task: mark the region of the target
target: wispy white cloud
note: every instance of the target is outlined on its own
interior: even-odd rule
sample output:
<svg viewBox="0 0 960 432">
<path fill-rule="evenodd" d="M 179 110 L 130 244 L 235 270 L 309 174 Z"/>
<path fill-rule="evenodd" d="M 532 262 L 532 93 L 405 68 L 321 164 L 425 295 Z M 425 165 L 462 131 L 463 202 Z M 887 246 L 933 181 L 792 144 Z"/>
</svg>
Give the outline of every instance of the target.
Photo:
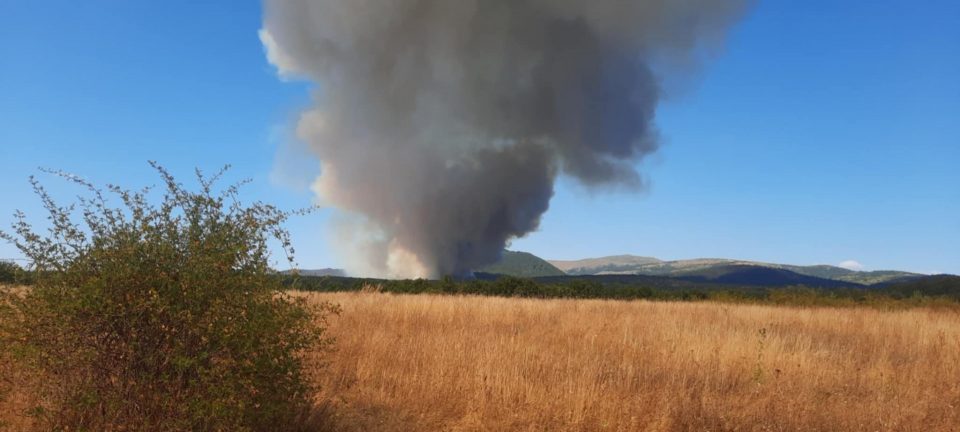
<svg viewBox="0 0 960 432">
<path fill-rule="evenodd" d="M 855 260 L 847 260 L 838 264 L 839 267 L 855 271 L 861 271 L 865 268 L 862 264 Z"/>
</svg>

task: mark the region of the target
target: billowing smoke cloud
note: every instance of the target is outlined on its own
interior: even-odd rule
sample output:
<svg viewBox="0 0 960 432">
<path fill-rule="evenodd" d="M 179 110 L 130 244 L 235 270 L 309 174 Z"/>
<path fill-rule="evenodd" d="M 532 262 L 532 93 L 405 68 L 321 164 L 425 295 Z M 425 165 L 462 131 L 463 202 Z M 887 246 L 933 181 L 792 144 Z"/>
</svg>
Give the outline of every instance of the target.
<svg viewBox="0 0 960 432">
<path fill-rule="evenodd" d="M 362 255 L 360 273 L 385 276 L 434 276 L 465 273 L 496 260 L 506 243 L 536 229 L 550 202 L 556 177 L 562 172 L 589 186 L 644 186 L 635 163 L 657 149 L 657 133 L 653 123 L 665 74 L 686 73 L 704 49 L 720 42 L 725 28 L 743 12 L 745 0 L 266 0 L 262 38 L 269 58 L 283 76 L 308 79 L 318 83 L 314 107 L 300 117 L 297 136 L 307 142 L 322 162 L 322 173 L 313 187 L 324 202 L 345 211 L 350 236 L 346 240 Z"/>
</svg>

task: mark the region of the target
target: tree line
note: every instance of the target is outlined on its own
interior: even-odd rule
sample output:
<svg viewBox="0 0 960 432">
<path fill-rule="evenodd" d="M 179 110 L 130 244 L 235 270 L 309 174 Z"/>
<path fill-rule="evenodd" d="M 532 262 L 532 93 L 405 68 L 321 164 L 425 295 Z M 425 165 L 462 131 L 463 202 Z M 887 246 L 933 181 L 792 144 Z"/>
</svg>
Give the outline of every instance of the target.
<svg viewBox="0 0 960 432">
<path fill-rule="evenodd" d="M 640 283 L 618 282 L 609 283 L 579 278 L 559 279 L 553 278 L 549 281 L 507 276 L 490 279 L 478 279 L 462 280 L 449 277 L 438 280 L 415 279 L 411 280 L 392 280 L 327 276 L 299 276 L 283 275 L 283 285 L 293 290 L 320 292 L 348 292 L 374 289 L 381 292 L 401 294 L 438 294 L 491 296 L 554 299 L 568 298 L 573 299 L 647 300 L 666 301 L 720 301 L 767 304 L 841 306 L 868 305 L 887 307 L 926 306 L 935 305 L 960 306 L 960 277 L 947 275 L 926 277 L 881 287 L 849 288 L 832 288 L 828 289 L 804 286 L 768 287 L 701 284 L 690 284 L 686 287 L 666 287 Z"/>
</svg>

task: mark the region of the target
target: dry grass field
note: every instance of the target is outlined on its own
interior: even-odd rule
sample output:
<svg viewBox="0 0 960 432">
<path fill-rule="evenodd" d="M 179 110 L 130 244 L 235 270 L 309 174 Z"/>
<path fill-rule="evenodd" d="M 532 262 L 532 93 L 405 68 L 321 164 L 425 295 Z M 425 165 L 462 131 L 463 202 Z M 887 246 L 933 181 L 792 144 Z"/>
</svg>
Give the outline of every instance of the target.
<svg viewBox="0 0 960 432">
<path fill-rule="evenodd" d="M 960 315 L 954 310 L 911 310 L 888 312 L 864 308 L 810 309 L 710 303 L 629 302 L 586 300 L 545 300 L 366 293 L 304 294 L 313 300 L 339 302 L 344 312 L 331 325 L 338 344 L 317 380 L 323 391 L 317 397 L 316 429 L 339 431 L 864 431 L 960 431 Z M 30 389 L 6 387 L 14 393 L 0 408 L 0 430 L 20 431 L 29 426 L 27 419 L 13 415 L 29 407 Z"/>
<path fill-rule="evenodd" d="M 523 299 L 342 293 L 309 295 L 314 299 L 333 301 L 343 306 L 343 315 L 332 324 L 338 347 L 320 381 L 324 392 L 318 397 L 329 429 L 347 431 L 735 431 L 960 431 L 960 315 L 955 311 L 914 310 L 890 312 L 867 309 L 808 309 L 710 303 L 673 303 Z"/>
</svg>

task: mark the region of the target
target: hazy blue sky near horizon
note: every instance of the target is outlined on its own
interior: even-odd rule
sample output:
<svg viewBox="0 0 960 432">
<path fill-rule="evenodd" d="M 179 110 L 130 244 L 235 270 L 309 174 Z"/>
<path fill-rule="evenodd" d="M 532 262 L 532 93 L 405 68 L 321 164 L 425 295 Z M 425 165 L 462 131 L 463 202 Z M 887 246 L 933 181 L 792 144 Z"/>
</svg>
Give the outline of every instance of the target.
<svg viewBox="0 0 960 432">
<path fill-rule="evenodd" d="M 567 179 L 561 181 L 540 230 L 514 242 L 511 248 L 558 260 L 630 253 L 669 259 L 719 257 L 799 264 L 835 264 L 854 259 L 865 268 L 960 273 L 960 3 L 953 1 L 760 1 L 730 33 L 724 51 L 706 63 L 692 84 L 671 95 L 657 113 L 664 147 L 641 167 L 652 186 L 645 193 L 588 192 Z M 159 183 L 146 162 L 154 159 L 186 178 L 196 166 L 211 171 L 226 163 L 232 164 L 231 178 L 253 178 L 244 197 L 294 209 L 312 204 L 307 186 L 319 163 L 289 143 L 293 120 L 308 103 L 310 83 L 280 81 L 267 62 L 257 34 L 262 18 L 257 0 L 0 1 L 0 149 L 0 226 L 7 228 L 17 208 L 42 225 L 43 213 L 26 180 L 39 167 L 60 168 L 100 182 L 137 187 Z M 327 224 L 332 212 L 325 210 L 290 222 L 302 268 L 340 266 Z M 70 198 L 77 191 L 52 178 L 41 177 L 59 197 Z M 13 246 L 0 243 L 0 258 L 17 256 Z"/>
</svg>

